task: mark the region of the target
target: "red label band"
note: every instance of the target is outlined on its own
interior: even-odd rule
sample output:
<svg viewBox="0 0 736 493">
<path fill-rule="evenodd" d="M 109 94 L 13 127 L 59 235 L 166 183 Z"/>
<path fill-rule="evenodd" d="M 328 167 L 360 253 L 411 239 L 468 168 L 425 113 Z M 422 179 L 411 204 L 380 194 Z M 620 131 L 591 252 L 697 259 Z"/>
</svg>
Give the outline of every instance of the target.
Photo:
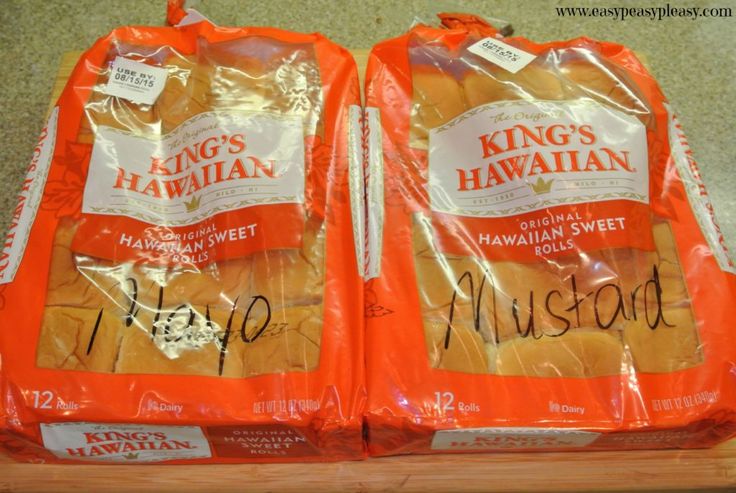
<svg viewBox="0 0 736 493">
<path fill-rule="evenodd" d="M 438 249 L 449 254 L 480 257 L 490 260 L 507 260 L 521 262 L 532 262 L 606 248 L 635 248 L 643 250 L 654 250 L 650 212 L 646 204 L 623 200 L 559 206 L 509 217 L 487 218 L 459 216 L 432 211 L 431 217 Z"/>
<path fill-rule="evenodd" d="M 265 425 L 242 426 L 214 426 L 207 429 L 210 440 L 218 456 L 223 457 L 241 458 L 276 457 L 305 457 L 317 455 L 318 452 L 314 445 L 317 437 L 307 429 L 298 430 L 290 426 L 275 424 L 263 424 Z M 287 405 L 287 402 L 275 401 L 275 405 Z"/>
<path fill-rule="evenodd" d="M 245 256 L 262 250 L 300 248 L 305 222 L 304 207 L 298 204 L 274 204 L 255 206 L 233 212 L 221 213 L 196 224 L 180 227 L 154 226 L 128 217 L 83 214 L 72 244 L 72 250 L 76 253 L 105 259 L 115 262 L 127 261 L 156 265 L 172 265 L 183 264 L 203 267 L 213 262 Z"/>
</svg>

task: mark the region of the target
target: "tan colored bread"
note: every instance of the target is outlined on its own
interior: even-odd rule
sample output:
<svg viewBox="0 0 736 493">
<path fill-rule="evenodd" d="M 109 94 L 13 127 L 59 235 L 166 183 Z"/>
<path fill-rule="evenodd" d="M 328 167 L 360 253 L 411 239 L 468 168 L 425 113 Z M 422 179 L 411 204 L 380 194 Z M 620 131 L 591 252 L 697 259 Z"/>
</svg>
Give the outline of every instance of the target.
<svg viewBox="0 0 736 493">
<path fill-rule="evenodd" d="M 174 55 L 167 59 L 165 66 L 168 70 L 168 74 L 165 86 L 155 104 L 155 109 L 160 120 L 162 131 L 165 134 L 170 132 L 190 118 L 196 115 L 210 110 L 208 99 L 209 89 L 213 75 L 211 66 L 197 64 L 195 60 L 179 55 Z"/>
<path fill-rule="evenodd" d="M 58 306 L 45 308 L 37 347 L 36 366 L 43 368 L 105 372 L 112 372 L 121 342 L 123 325 L 120 313 L 103 309 L 90 309 Z"/>
<path fill-rule="evenodd" d="M 428 320 L 424 319 L 424 325 L 426 346 L 430 365 L 433 368 L 471 373 L 486 373 L 488 369 L 488 359 L 484 345 L 484 341 L 479 332 L 475 331 L 472 326 L 456 323 L 451 325 L 448 339 L 448 322 Z"/>
<path fill-rule="evenodd" d="M 432 236 L 432 227 L 427 215 L 415 214 L 412 221 L 412 246 L 415 253 L 414 262 L 420 305 L 424 317 L 440 320 L 449 320 L 451 306 L 454 298 L 455 308 L 453 320 L 473 325 L 474 315 L 473 301 L 480 291 L 480 283 L 485 271 L 485 264 L 473 258 L 441 253 L 434 244 Z"/>
<path fill-rule="evenodd" d="M 157 374 L 202 375 L 216 376 L 220 374 L 220 363 L 222 358 L 222 377 L 239 377 L 242 371 L 242 344 L 239 338 L 239 324 L 231 323 L 231 333 L 227 335 L 227 327 L 232 311 L 210 309 L 200 306 L 185 305 L 178 308 L 154 311 L 143 308 L 137 313 L 134 321 L 124 332 L 119 355 L 115 367 L 115 373 L 136 374 Z"/>
<path fill-rule="evenodd" d="M 495 361 L 492 365 L 498 375 L 538 377 L 568 377 L 587 378 L 620 374 L 626 369 L 626 362 L 620 337 L 616 331 L 594 331 L 570 331 L 559 337 L 546 337 L 536 340 L 532 338 L 515 338 L 502 343 L 496 348 Z"/>
<path fill-rule="evenodd" d="M 469 71 L 463 79 L 462 84 L 465 99 L 470 107 L 480 106 L 484 104 L 502 101 L 527 100 L 557 100 L 564 99 L 564 92 L 560 78 L 549 68 L 533 62 L 515 74 L 500 68 L 488 68 L 482 71 Z"/>
<path fill-rule="evenodd" d="M 703 356 L 696 327 L 690 307 L 686 306 L 675 308 L 664 308 L 662 314 L 664 318 L 657 323 L 657 309 L 652 307 L 648 311 L 649 317 L 644 313 L 639 313 L 637 319 L 629 321 L 626 325 L 624 331 L 624 340 L 628 350 L 633 358 L 634 366 L 637 371 L 649 373 L 668 373 L 696 366 L 703 362 Z"/>
<path fill-rule="evenodd" d="M 411 114 L 411 121 L 410 138 L 413 146 L 426 149 L 429 131 L 448 122 L 468 109 L 465 102 L 460 84 L 453 76 L 435 68 L 426 66 L 415 66 L 412 71 L 413 103 Z"/>
<path fill-rule="evenodd" d="M 311 220 L 306 223 L 301 249 L 268 250 L 252 254 L 253 268 L 253 285 L 252 294 L 266 297 L 273 307 L 282 307 L 294 305 L 320 304 L 324 287 L 324 229 L 321 221 Z"/>
<path fill-rule="evenodd" d="M 125 279 L 130 273 L 130 265 L 120 265 L 116 266 L 109 262 L 78 255 L 71 251 L 72 241 L 76 232 L 77 224 L 72 218 L 61 218 L 55 234 L 52 248 L 46 299 L 46 305 L 53 306 L 62 306 L 81 307 L 96 309 L 113 304 L 112 298 L 119 298 L 121 294 L 120 279 Z"/>
<path fill-rule="evenodd" d="M 579 58 L 563 61 L 559 66 L 559 73 L 563 78 L 569 99 L 576 99 L 586 97 L 591 98 L 601 103 L 614 107 L 620 111 L 631 114 L 635 114 L 645 125 L 650 125 L 652 121 L 652 110 L 648 108 L 644 98 L 639 95 L 636 86 L 625 73 L 591 54 L 587 59 Z"/>
<path fill-rule="evenodd" d="M 670 305 L 678 305 L 689 303 L 689 295 L 671 227 L 668 222 L 660 222 L 653 225 L 653 235 L 658 255 L 659 255 L 658 272 L 662 290 L 662 303 Z"/>
<path fill-rule="evenodd" d="M 272 311 L 270 322 L 260 335 L 252 342 L 244 344 L 243 357 L 243 377 L 248 377 L 265 374 L 295 371 L 311 371 L 317 369 L 319 364 L 322 330 L 321 306 L 307 306 L 303 307 L 295 307 Z M 249 338 L 255 336 L 263 325 L 265 319 L 262 312 L 260 317 L 256 317 L 246 325 L 246 333 Z"/>
</svg>

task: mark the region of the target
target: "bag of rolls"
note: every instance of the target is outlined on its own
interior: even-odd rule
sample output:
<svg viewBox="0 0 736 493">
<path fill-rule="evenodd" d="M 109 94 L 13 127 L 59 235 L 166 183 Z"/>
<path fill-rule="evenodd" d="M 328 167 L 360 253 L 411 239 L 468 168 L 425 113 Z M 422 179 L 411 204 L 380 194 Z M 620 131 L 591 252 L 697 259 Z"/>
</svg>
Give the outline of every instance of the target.
<svg viewBox="0 0 736 493">
<path fill-rule="evenodd" d="M 203 21 L 175 27 L 121 27 L 97 42 L 80 59 L 57 104 L 37 148 L 4 251 L 0 345 L 0 445 L 24 460 L 114 462 L 225 462 L 347 459 L 363 456 L 361 407 L 363 402 L 362 287 L 353 244 L 347 173 L 347 115 L 349 105 L 360 104 L 357 70 L 349 53 L 318 34 L 299 34 L 272 28 L 223 28 Z M 181 2 L 172 2 L 172 13 L 181 14 Z"/>
<path fill-rule="evenodd" d="M 372 304 L 366 324 L 369 452 L 374 455 L 505 450 L 705 447 L 726 439 L 736 432 L 736 339 L 731 335 L 736 291 L 734 272 L 688 146 L 659 86 L 632 51 L 620 45 L 584 38 L 539 44 L 520 37 L 504 38 L 481 18 L 459 14 L 441 14 L 442 28 L 417 25 L 405 35 L 380 43 L 372 49 L 366 77 L 366 106 L 381 109 L 383 148 L 385 193 L 381 275 L 366 286 L 366 300 Z"/>
</svg>

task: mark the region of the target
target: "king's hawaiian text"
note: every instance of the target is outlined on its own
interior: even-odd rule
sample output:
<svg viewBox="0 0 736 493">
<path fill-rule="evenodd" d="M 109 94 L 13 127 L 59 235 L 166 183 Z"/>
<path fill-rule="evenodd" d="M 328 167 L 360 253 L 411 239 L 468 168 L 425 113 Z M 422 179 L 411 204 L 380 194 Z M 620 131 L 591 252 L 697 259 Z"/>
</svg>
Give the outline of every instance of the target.
<svg viewBox="0 0 736 493">
<path fill-rule="evenodd" d="M 249 154 L 245 134 L 212 136 L 183 148 L 175 154 L 168 156 L 151 155 L 146 176 L 128 171 L 122 166 L 117 167 L 117 174 L 113 188 L 161 199 L 169 199 L 189 196 L 214 184 L 261 178 L 270 179 L 278 178 L 279 174 L 277 163 L 273 160 L 267 160 Z"/>
</svg>

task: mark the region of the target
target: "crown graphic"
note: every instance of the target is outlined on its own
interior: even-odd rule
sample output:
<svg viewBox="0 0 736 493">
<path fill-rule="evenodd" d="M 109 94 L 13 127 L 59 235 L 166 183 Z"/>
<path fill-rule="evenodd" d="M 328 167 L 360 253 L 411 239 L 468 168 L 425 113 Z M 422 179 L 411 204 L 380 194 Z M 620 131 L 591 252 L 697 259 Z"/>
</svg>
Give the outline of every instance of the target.
<svg viewBox="0 0 736 493">
<path fill-rule="evenodd" d="M 140 456 L 138 455 L 140 454 L 131 452 L 125 455 L 124 456 L 125 459 L 130 460 L 136 459 Z"/>
<path fill-rule="evenodd" d="M 194 196 L 191 201 L 187 202 L 185 201 L 184 203 L 188 212 L 192 212 L 197 210 L 199 208 L 201 196 Z"/>
<path fill-rule="evenodd" d="M 552 184 L 554 180 L 544 181 L 540 176 L 535 183 L 530 183 L 530 187 L 531 187 L 535 194 L 549 193 L 551 189 Z"/>
</svg>

